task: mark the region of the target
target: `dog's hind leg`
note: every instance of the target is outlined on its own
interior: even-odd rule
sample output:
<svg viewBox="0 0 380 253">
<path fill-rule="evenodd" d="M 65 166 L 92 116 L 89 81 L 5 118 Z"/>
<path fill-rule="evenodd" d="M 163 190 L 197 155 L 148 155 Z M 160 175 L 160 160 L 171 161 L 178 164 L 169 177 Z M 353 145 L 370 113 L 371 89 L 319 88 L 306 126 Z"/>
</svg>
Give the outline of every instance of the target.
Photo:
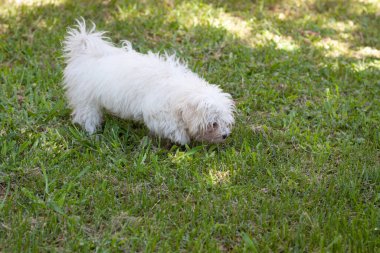
<svg viewBox="0 0 380 253">
<path fill-rule="evenodd" d="M 102 120 L 102 116 L 101 107 L 100 109 L 97 105 L 91 104 L 82 104 L 78 105 L 75 105 L 75 107 L 72 114 L 73 116 L 73 122 L 76 123 L 80 124 L 89 134 L 93 134 L 96 130 L 101 124 Z"/>
</svg>

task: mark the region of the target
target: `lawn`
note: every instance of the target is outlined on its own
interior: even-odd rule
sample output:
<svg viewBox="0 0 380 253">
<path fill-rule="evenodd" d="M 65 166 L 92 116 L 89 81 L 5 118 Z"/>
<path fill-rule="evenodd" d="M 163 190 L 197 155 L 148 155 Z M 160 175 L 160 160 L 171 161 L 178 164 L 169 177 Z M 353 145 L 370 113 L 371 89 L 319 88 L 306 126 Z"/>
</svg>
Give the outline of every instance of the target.
<svg viewBox="0 0 380 253">
<path fill-rule="evenodd" d="M 375 0 L 332 0 L 207 1 L 144 1 L 2 0 L 0 4 L 0 252 L 220 252 L 380 252 L 380 3 Z M 129 39 L 136 50 L 175 53 L 195 72 L 232 94 L 237 106 L 236 123 L 232 135 L 220 145 L 196 143 L 183 147 L 173 145 L 150 135 L 145 125 L 107 115 L 102 129 L 90 137 L 79 126 L 71 124 L 70 113 L 62 86 L 62 40 L 68 27 L 80 16 L 95 22 L 99 29 L 109 31 L 108 36 L 118 45 L 122 39 Z"/>
</svg>

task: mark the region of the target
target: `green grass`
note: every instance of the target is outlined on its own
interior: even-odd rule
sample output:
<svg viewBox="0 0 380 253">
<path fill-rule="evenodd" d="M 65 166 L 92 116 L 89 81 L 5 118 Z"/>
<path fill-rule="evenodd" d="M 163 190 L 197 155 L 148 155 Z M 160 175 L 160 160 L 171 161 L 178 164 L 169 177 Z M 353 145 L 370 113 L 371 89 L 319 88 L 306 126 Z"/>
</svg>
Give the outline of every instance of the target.
<svg viewBox="0 0 380 253">
<path fill-rule="evenodd" d="M 216 1 L 62 1 L 19 4 L 5 0 L 0 5 L 0 252 L 116 252 L 120 251 L 169 252 L 380 252 L 380 3 L 371 0 L 331 1 Z M 238 106 L 237 122 L 232 135 L 223 145 L 193 144 L 185 147 L 171 146 L 150 135 L 143 125 L 107 115 L 103 129 L 91 137 L 70 121 L 70 114 L 61 84 L 63 65 L 61 45 L 66 29 L 80 16 L 93 20 L 101 30 L 108 30 L 113 42 L 128 38 L 138 51 L 174 52 L 188 62 L 190 68 L 232 94 Z"/>
</svg>

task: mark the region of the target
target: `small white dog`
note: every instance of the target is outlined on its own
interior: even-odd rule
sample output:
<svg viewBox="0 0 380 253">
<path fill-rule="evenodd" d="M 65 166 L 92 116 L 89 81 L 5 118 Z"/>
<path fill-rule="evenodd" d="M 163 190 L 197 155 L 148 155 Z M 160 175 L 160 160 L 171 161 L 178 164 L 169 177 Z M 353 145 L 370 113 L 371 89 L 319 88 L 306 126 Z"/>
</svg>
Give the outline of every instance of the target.
<svg viewBox="0 0 380 253">
<path fill-rule="evenodd" d="M 64 54 L 67 66 L 64 71 L 64 85 L 66 89 L 70 105 L 73 109 L 73 122 L 78 123 L 91 134 L 101 125 L 103 108 L 121 118 L 143 121 L 150 130 L 155 134 L 180 144 L 186 144 L 193 140 L 213 142 L 221 142 L 230 134 L 234 119 L 233 115 L 235 108 L 230 94 L 224 93 L 217 85 L 211 85 L 188 69 L 173 56 L 155 54 L 151 52 L 147 54 L 142 54 L 133 50 L 130 42 L 124 40 L 122 48 L 116 47 L 103 36 L 104 32 L 95 32 L 95 25 L 87 32 L 85 22 L 82 18 L 82 21 L 77 20 L 77 25 L 75 29 L 68 29 L 68 33 L 64 41 Z"/>
</svg>

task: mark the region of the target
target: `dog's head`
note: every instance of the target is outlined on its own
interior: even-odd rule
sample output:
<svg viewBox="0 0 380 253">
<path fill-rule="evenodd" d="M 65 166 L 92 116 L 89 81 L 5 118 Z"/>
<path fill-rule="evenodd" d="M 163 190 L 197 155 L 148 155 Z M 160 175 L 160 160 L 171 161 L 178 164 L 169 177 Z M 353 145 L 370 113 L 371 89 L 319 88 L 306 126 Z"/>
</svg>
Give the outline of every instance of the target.
<svg viewBox="0 0 380 253">
<path fill-rule="evenodd" d="M 208 85 L 200 90 L 191 92 L 186 99 L 186 103 L 182 109 L 182 118 L 187 128 L 188 133 L 191 138 L 198 141 L 204 141 L 214 143 L 222 142 L 230 135 L 232 127 L 234 123 L 234 116 L 235 106 L 230 94 L 222 92 L 220 88 L 214 85 Z"/>
</svg>

